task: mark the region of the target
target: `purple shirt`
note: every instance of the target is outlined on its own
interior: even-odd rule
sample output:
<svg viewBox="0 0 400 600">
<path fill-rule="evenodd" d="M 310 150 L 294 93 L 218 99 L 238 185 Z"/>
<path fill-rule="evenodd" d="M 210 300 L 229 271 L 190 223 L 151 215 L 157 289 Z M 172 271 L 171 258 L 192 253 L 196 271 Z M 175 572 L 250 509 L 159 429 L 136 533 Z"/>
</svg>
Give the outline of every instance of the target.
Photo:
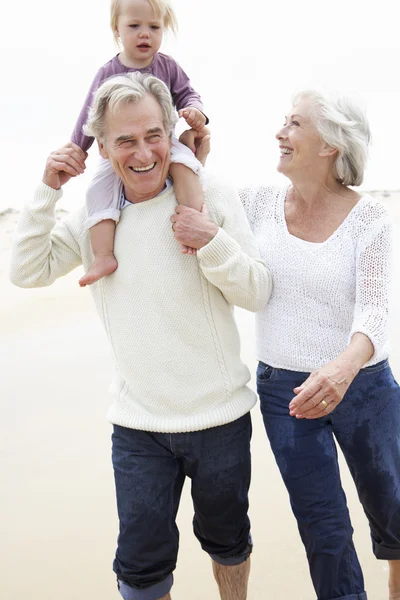
<svg viewBox="0 0 400 600">
<path fill-rule="evenodd" d="M 149 73 L 162 80 L 170 90 L 174 104 L 177 110 L 189 107 L 193 107 L 198 109 L 203 113 L 203 106 L 199 94 L 191 87 L 189 78 L 177 62 L 171 57 L 161 53 L 157 53 L 154 57 L 153 62 L 148 66 L 142 69 L 130 68 L 123 65 L 119 60 L 118 55 L 105 64 L 97 73 L 88 93 L 72 135 L 72 141 L 82 148 L 86 152 L 93 143 L 94 139 L 83 134 L 82 127 L 87 122 L 88 112 L 92 102 L 93 95 L 106 79 L 115 75 L 138 71 L 144 73 Z"/>
</svg>

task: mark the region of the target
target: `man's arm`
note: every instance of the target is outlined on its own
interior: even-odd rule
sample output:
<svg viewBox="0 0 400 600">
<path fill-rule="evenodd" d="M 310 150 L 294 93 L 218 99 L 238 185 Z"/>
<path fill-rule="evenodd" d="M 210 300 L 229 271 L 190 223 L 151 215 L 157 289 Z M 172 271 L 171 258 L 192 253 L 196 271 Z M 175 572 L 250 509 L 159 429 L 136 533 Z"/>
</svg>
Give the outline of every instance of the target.
<svg viewBox="0 0 400 600">
<path fill-rule="evenodd" d="M 182 206 L 176 206 L 176 212 L 171 218 L 176 239 L 181 243 L 196 248 L 200 267 L 205 277 L 222 292 L 227 301 L 235 305 L 254 312 L 263 308 L 267 302 L 272 290 L 272 276 L 260 257 L 256 241 L 251 231 L 242 206 L 236 191 L 232 189 L 223 190 L 224 198 L 221 204 L 222 212 L 221 222 L 219 227 L 211 220 L 206 205 L 201 213 Z"/>
<path fill-rule="evenodd" d="M 73 225 L 75 221 L 60 223 L 56 223 L 55 210 L 56 201 L 62 196 L 61 185 L 83 171 L 85 153 L 74 144 L 70 143 L 61 149 L 51 154 L 47 162 L 42 184 L 38 188 L 32 202 L 23 209 L 14 236 L 11 259 L 10 276 L 12 283 L 20 287 L 40 287 L 50 285 L 56 279 L 66 274 L 76 267 L 81 264 L 81 252 Z M 82 214 L 82 223 L 84 218 Z"/>
</svg>

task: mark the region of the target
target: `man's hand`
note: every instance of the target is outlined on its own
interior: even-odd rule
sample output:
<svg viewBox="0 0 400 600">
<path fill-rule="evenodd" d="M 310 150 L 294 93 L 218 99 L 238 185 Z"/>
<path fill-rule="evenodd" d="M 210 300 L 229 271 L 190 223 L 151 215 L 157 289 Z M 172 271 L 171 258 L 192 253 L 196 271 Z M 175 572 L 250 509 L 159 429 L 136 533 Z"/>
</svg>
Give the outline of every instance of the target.
<svg viewBox="0 0 400 600">
<path fill-rule="evenodd" d="M 191 128 L 198 130 L 205 126 L 206 122 L 206 118 L 204 114 L 198 109 L 193 107 L 187 107 L 189 108 L 181 109 L 178 113 L 179 117 L 183 117 Z"/>
<path fill-rule="evenodd" d="M 85 169 L 85 161 L 87 154 L 78 146 L 71 141 L 61 148 L 51 153 L 47 160 L 42 182 L 50 187 L 57 190 L 61 188 L 71 177 L 75 177 L 83 173 Z"/>
<path fill-rule="evenodd" d="M 172 227 L 176 240 L 181 244 L 199 250 L 210 242 L 218 232 L 218 226 L 211 220 L 207 206 L 204 204 L 201 212 L 191 208 L 181 205 L 176 205 L 175 212 L 171 217 Z"/>
<path fill-rule="evenodd" d="M 210 151 L 210 137 L 211 139 L 209 128 L 204 127 L 199 130 L 192 129 L 184 131 L 179 138 L 180 142 L 190 148 L 195 155 L 198 160 L 205 166 L 206 160 Z"/>
</svg>

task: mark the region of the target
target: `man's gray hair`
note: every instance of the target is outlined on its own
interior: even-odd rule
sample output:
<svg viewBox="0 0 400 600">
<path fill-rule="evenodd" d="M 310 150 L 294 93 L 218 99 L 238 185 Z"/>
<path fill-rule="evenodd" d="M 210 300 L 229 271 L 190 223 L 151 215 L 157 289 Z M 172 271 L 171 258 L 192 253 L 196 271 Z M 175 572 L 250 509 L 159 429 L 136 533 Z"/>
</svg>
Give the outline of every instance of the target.
<svg viewBox="0 0 400 600">
<path fill-rule="evenodd" d="M 104 81 L 95 93 L 92 104 L 89 110 L 87 121 L 83 128 L 85 135 L 92 136 L 102 142 L 105 140 L 105 116 L 107 108 L 114 113 L 121 104 L 137 103 L 148 94 L 153 96 L 158 102 L 161 108 L 163 117 L 163 124 L 167 135 L 171 135 L 178 118 L 177 114 L 174 108 L 170 92 L 165 84 L 159 79 L 149 74 L 145 74 L 137 72 L 133 72 L 123 75 L 114 76 Z"/>
<path fill-rule="evenodd" d="M 303 99 L 311 100 L 311 118 L 321 138 L 329 147 L 337 149 L 338 153 L 335 165 L 335 178 L 344 185 L 357 186 L 363 184 L 364 172 L 368 156 L 368 148 L 371 137 L 369 125 L 365 111 L 359 99 L 352 96 L 330 92 L 311 90 L 298 92 L 292 99 L 293 106 Z"/>
</svg>

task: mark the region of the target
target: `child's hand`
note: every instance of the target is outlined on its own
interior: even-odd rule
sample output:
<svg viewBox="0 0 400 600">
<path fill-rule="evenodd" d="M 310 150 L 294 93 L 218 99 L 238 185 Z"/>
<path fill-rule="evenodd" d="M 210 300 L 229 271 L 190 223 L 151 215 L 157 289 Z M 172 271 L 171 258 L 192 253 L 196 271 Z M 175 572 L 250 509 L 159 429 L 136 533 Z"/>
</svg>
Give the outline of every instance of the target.
<svg viewBox="0 0 400 600">
<path fill-rule="evenodd" d="M 205 126 L 199 131 L 192 129 L 184 131 L 180 136 L 179 141 L 185 145 L 190 148 L 195 155 L 198 160 L 205 166 L 206 160 L 208 155 L 210 151 L 210 132 Z"/>
<path fill-rule="evenodd" d="M 183 117 L 191 128 L 198 130 L 205 126 L 206 122 L 206 118 L 204 114 L 198 109 L 193 107 L 187 107 L 189 108 L 181 109 L 178 113 L 179 117 Z"/>
</svg>

